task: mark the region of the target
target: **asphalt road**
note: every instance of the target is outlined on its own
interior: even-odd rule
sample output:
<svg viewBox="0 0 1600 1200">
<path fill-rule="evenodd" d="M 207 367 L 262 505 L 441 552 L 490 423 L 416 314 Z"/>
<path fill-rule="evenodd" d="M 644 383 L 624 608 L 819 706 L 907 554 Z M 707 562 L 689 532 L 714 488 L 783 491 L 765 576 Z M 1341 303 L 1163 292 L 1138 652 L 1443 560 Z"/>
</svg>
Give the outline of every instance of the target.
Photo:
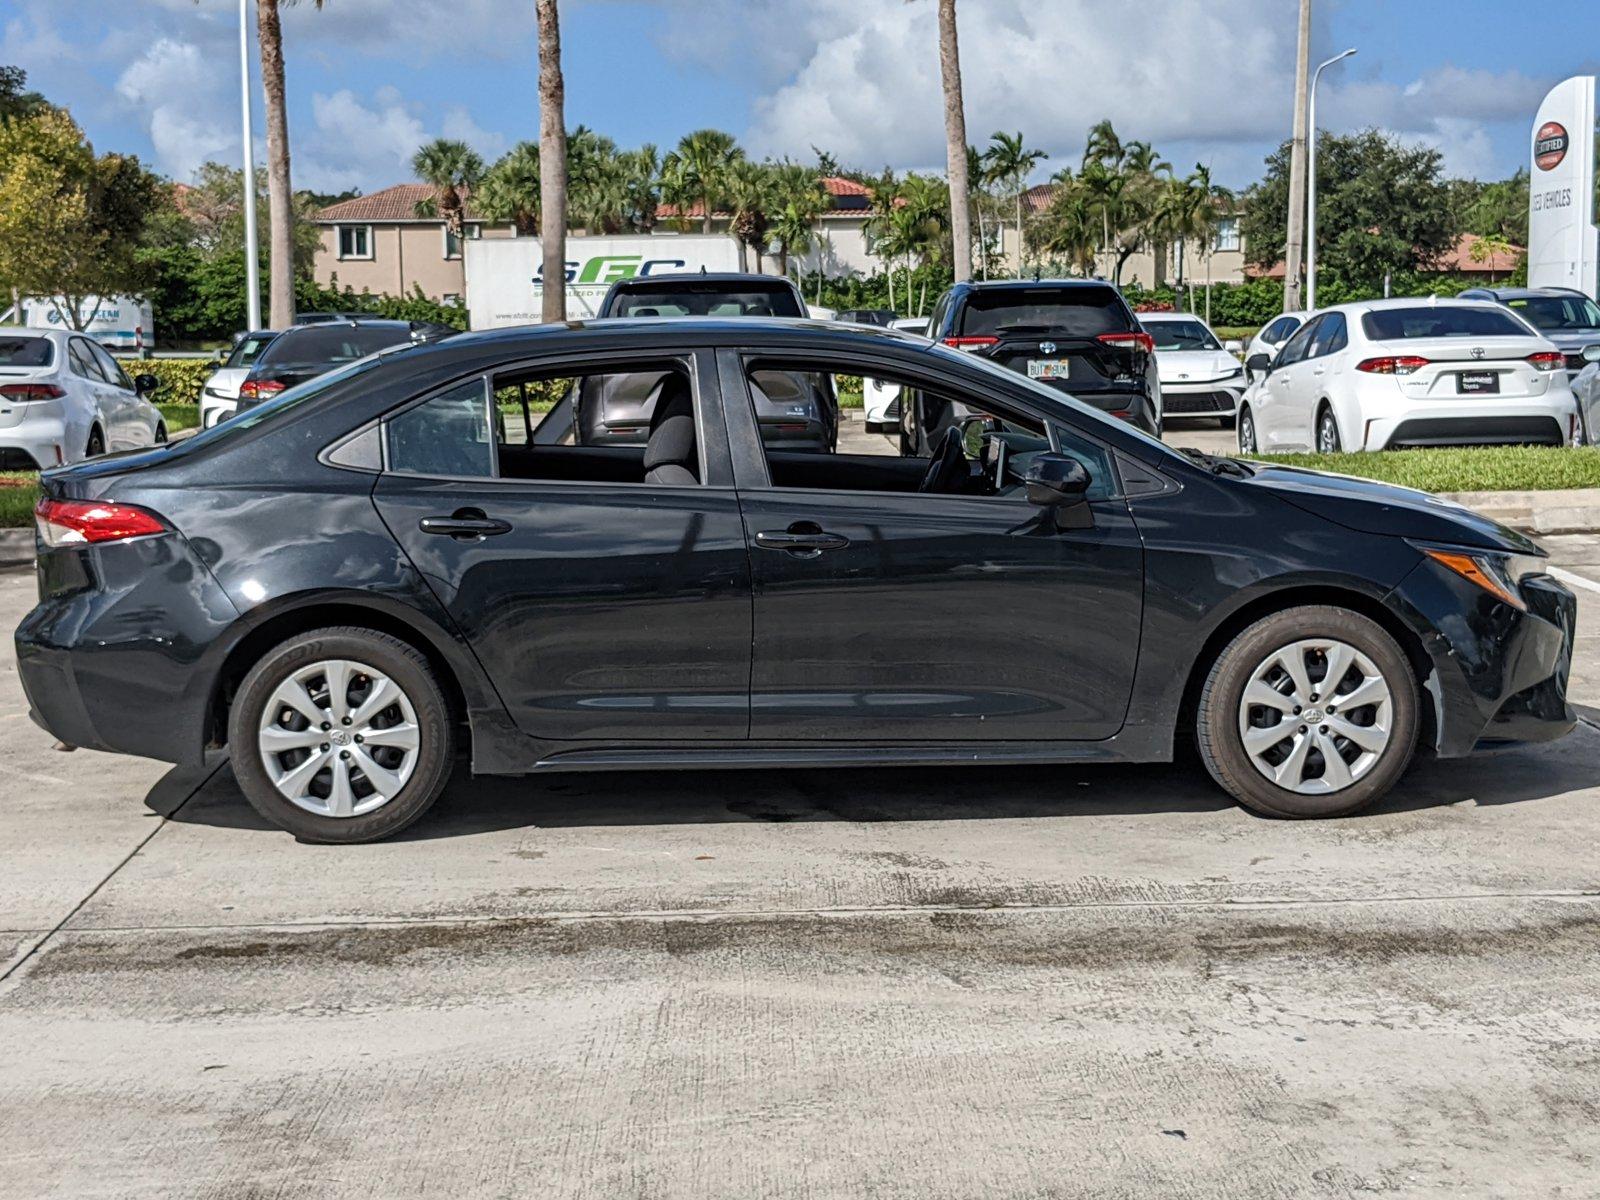
<svg viewBox="0 0 1600 1200">
<path fill-rule="evenodd" d="M 455 782 L 434 814 L 401 841 L 344 849 L 302 846 L 253 817 L 221 763 L 195 773 L 83 751 L 61 754 L 26 720 L 8 643 L 0 654 L 0 1196 L 321 1197 L 1051 1197 L 1596 1196 L 1600 1163 L 1600 582 L 1583 595 L 1576 694 L 1589 720 L 1562 744 L 1414 768 L 1391 799 L 1365 816 L 1326 824 L 1264 821 L 1229 805 L 1192 767 L 684 774 Z M 1600 580 L 1600 538 L 1554 538 L 1549 545 L 1573 579 Z M 0 572 L 0 625 L 9 630 L 31 602 L 31 575 Z"/>
</svg>

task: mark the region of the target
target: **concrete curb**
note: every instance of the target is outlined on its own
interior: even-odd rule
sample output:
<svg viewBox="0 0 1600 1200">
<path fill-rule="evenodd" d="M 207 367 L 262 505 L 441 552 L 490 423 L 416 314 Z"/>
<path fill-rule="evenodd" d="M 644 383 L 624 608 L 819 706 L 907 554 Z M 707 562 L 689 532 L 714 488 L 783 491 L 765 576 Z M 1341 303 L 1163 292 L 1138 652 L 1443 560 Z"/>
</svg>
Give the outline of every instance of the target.
<svg viewBox="0 0 1600 1200">
<path fill-rule="evenodd" d="M 0 529 L 0 567 L 32 566 L 35 556 L 35 532 L 31 527 L 22 529 Z"/>
<path fill-rule="evenodd" d="M 1509 526 L 1536 534 L 1585 533 L 1600 531 L 1600 488 L 1525 492 L 1473 492 L 1441 493 L 1441 498 L 1453 501 Z"/>
</svg>

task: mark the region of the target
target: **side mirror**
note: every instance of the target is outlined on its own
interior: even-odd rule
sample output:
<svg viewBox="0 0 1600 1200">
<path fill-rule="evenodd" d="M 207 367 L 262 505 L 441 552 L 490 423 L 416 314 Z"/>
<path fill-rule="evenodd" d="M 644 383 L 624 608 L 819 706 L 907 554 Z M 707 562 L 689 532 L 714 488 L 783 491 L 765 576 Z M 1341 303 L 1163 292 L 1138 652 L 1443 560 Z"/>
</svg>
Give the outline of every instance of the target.
<svg viewBox="0 0 1600 1200">
<path fill-rule="evenodd" d="M 161 381 L 156 375 L 147 373 L 136 375 L 133 381 L 135 393 L 142 397 L 147 397 L 158 391 L 161 386 Z"/>
<path fill-rule="evenodd" d="M 1591 344 L 1584 347 L 1581 353 L 1582 358 L 1587 362 L 1592 363 L 1600 361 L 1600 344 Z"/>
<path fill-rule="evenodd" d="M 1265 376 L 1271 373 L 1273 358 L 1265 353 L 1258 353 L 1249 357 L 1246 362 L 1247 368 L 1254 374 Z"/>
<path fill-rule="evenodd" d="M 1055 452 L 1045 452 L 1037 455 L 1028 465 L 1023 476 L 1029 502 L 1040 507 L 1055 508 L 1082 504 L 1086 492 L 1092 483 L 1089 472 L 1077 459 Z"/>
<path fill-rule="evenodd" d="M 1229 339 L 1224 342 L 1224 349 L 1228 352 L 1235 355 L 1242 354 L 1245 348 L 1244 343 L 1238 339 Z"/>
</svg>

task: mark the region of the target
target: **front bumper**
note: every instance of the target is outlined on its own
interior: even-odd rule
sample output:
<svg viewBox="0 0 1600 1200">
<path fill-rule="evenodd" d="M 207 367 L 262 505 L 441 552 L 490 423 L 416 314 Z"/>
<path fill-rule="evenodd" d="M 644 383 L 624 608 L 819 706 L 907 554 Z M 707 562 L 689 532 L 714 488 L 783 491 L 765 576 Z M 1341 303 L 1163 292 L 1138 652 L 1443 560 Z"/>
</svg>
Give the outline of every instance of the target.
<svg viewBox="0 0 1600 1200">
<path fill-rule="evenodd" d="M 1236 416 L 1246 383 L 1242 376 L 1236 376 L 1223 380 L 1207 381 L 1161 382 L 1162 411 L 1165 417 L 1210 416 Z"/>
<path fill-rule="evenodd" d="M 1573 730 L 1577 717 L 1567 698 L 1575 635 L 1576 600 L 1570 591 L 1548 575 L 1525 577 L 1519 589 L 1528 609 L 1520 611 L 1427 558 L 1390 595 L 1385 603 L 1416 632 L 1430 667 L 1426 683 L 1434 705 L 1434 746 L 1441 757 L 1462 756 L 1483 745 L 1554 740 Z"/>
</svg>

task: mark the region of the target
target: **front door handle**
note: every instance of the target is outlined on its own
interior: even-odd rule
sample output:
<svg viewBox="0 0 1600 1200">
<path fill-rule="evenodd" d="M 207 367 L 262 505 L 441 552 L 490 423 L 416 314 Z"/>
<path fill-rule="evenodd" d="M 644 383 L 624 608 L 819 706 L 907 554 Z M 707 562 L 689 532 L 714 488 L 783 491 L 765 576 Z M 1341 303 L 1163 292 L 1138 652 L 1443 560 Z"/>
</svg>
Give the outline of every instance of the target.
<svg viewBox="0 0 1600 1200">
<path fill-rule="evenodd" d="M 459 540 L 476 540 L 509 532 L 513 526 L 505 520 L 489 517 L 480 509 L 461 509 L 448 516 L 431 516 L 420 518 L 419 527 L 423 533 L 450 536 Z"/>
<path fill-rule="evenodd" d="M 761 531 L 756 533 L 755 542 L 759 548 L 784 551 L 797 557 L 812 558 L 827 550 L 847 548 L 850 540 L 842 535 L 828 532 L 808 522 L 799 522 L 784 531 Z"/>
</svg>

